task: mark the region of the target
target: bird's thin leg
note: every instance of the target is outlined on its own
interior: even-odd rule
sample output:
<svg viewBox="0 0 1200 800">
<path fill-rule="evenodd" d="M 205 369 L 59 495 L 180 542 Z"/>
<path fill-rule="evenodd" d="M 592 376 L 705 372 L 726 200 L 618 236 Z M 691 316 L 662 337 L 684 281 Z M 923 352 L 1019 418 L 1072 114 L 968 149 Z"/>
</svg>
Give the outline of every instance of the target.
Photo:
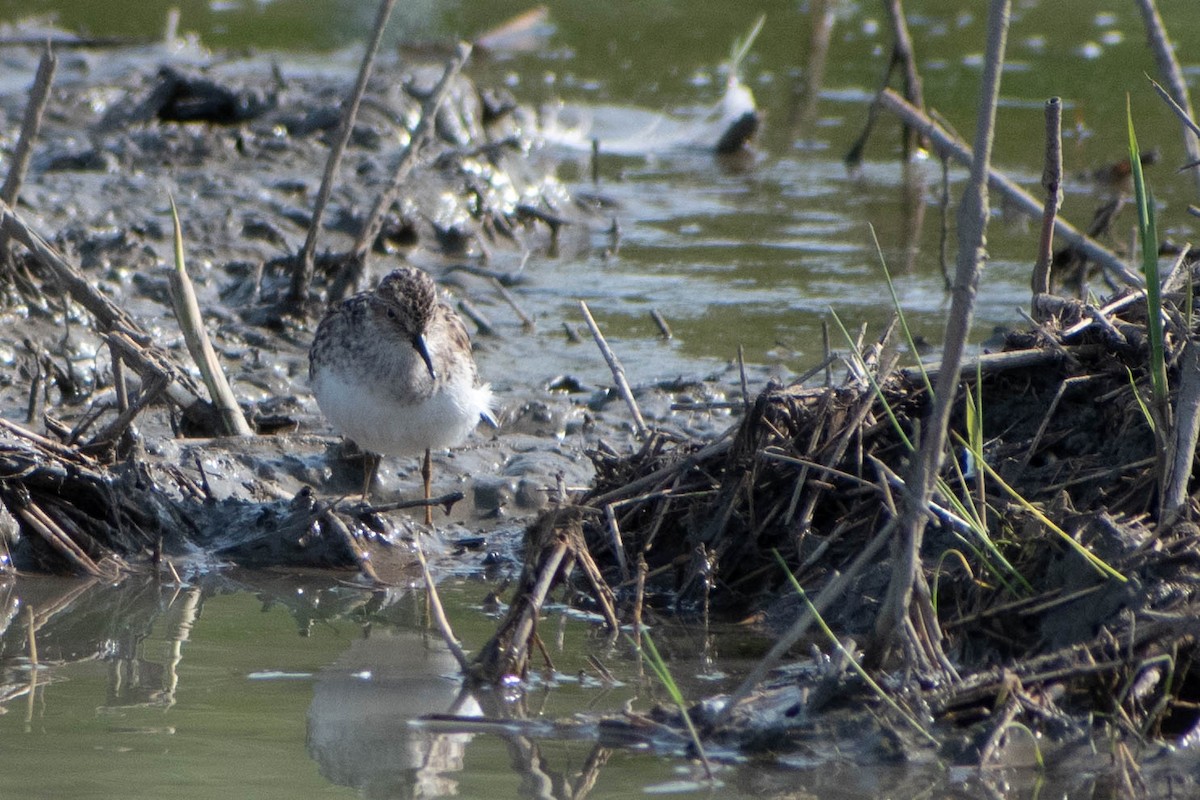
<svg viewBox="0 0 1200 800">
<path fill-rule="evenodd" d="M 364 451 L 364 482 L 362 491 L 362 495 L 364 502 L 369 501 L 370 491 L 375 479 L 381 459 L 380 455 L 375 453 Z"/>
<path fill-rule="evenodd" d="M 432 469 L 431 450 L 427 448 L 424 455 L 424 459 L 422 467 L 422 475 L 424 482 L 424 498 L 426 502 L 425 511 L 425 524 L 431 526 L 433 522 L 432 511 L 432 507 L 428 503 L 431 497 L 431 487 Z"/>
</svg>

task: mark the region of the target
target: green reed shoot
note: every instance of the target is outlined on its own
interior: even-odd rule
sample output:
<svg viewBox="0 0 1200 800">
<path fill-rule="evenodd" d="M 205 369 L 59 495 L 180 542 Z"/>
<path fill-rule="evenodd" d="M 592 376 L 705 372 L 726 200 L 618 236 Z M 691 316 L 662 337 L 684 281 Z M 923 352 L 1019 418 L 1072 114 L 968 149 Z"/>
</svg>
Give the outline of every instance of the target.
<svg viewBox="0 0 1200 800">
<path fill-rule="evenodd" d="M 1142 271 L 1146 284 L 1147 316 L 1147 329 L 1151 352 L 1150 372 L 1154 403 L 1158 411 L 1166 408 L 1168 394 L 1162 312 L 1161 286 L 1158 265 L 1158 240 L 1152 191 L 1145 184 L 1131 110 L 1131 101 L 1127 93 L 1127 118 L 1129 145 L 1129 153 L 1138 219 L 1138 233 L 1141 244 Z"/>
<path fill-rule="evenodd" d="M 808 611 L 831 644 L 845 659 L 848 664 L 882 701 L 895 711 L 928 741 L 935 746 L 939 745 L 938 741 L 926 730 L 914 716 L 903 708 L 881 687 L 876 683 L 841 642 L 812 603 L 803 588 L 788 567 L 786 562 L 777 550 L 772 549 L 773 556 L 780 565 L 793 588 L 805 604 Z"/>
<path fill-rule="evenodd" d="M 1003 555 L 992 540 L 975 508 L 964 504 L 943 478 L 939 477 L 936 484 L 939 495 L 944 497 L 956 514 L 963 520 L 982 544 L 986 554 L 977 549 L 972 543 L 960 537 L 964 544 L 972 550 L 992 575 L 1005 586 L 1010 593 L 1016 594 L 1017 590 L 1005 575 L 1011 575 L 1027 590 L 1033 589 L 1028 582 Z M 891 424 L 907 450 L 911 453 L 917 449 L 909 438 L 873 374 L 854 347 L 853 339 L 836 313 L 831 308 L 831 314 L 838 328 L 847 342 L 849 351 L 868 381 L 876 398 L 882 406 Z M 915 346 L 897 299 L 896 310 L 911 349 L 915 353 Z M 966 483 L 956 460 L 952 459 L 960 481 Z"/>
<path fill-rule="evenodd" d="M 640 645 L 631 638 L 627 637 L 640 655 L 644 655 L 648 664 L 679 710 L 701 763 L 709 780 L 713 780 L 713 773 L 698 732 L 689 714 L 686 701 L 678 685 L 671 674 L 668 666 L 657 649 L 648 632 L 643 630 L 641 634 L 643 644 Z"/>
</svg>

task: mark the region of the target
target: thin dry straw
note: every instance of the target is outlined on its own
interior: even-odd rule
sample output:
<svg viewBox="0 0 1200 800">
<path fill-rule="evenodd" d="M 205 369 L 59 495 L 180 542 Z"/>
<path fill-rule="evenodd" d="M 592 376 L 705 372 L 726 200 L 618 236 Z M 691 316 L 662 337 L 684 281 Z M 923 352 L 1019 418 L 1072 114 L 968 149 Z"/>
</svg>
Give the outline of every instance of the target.
<svg viewBox="0 0 1200 800">
<path fill-rule="evenodd" d="M 580 301 L 579 305 L 589 328 L 597 345 L 606 361 L 612 374 L 618 390 L 629 409 L 633 417 L 638 436 L 643 437 L 647 434 L 648 430 L 624 373 L 624 369 L 616 355 L 606 341 L 594 319 L 585 301 Z"/>
<path fill-rule="evenodd" d="M 354 124 L 383 34 L 396 0 L 381 0 L 372 35 L 362 61 L 355 86 L 345 110 L 338 136 L 326 162 L 324 173 L 300 259 L 293 274 L 290 290 L 290 301 L 297 304 L 303 302 L 313 275 L 316 243 L 325 209 L 332 191 L 335 176 L 353 131 Z"/>
</svg>

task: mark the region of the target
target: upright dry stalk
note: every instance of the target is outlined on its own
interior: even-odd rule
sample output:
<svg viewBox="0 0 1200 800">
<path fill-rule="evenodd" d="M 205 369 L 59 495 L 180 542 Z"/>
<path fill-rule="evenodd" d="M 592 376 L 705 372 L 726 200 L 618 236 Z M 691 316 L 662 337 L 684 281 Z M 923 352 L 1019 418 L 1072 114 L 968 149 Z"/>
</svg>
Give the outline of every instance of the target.
<svg viewBox="0 0 1200 800">
<path fill-rule="evenodd" d="M 250 436 L 254 433 L 245 418 L 213 348 L 205 327 L 197 298 L 185 265 L 181 227 L 176 207 L 171 197 L 171 208 L 173 225 L 175 266 L 168 274 L 169 292 L 174 310 L 189 352 L 199 370 L 228 435 L 237 436 Z"/>
<path fill-rule="evenodd" d="M 893 63 L 901 68 L 903 77 L 904 96 L 914 107 L 925 108 L 922 82 L 916 67 L 915 49 L 908 28 L 901 0 L 885 0 L 884 5 L 889 17 L 895 37 L 892 59 Z M 921 138 L 919 131 L 905 125 L 902 140 L 902 148 L 905 161 L 909 158 Z"/>
<path fill-rule="evenodd" d="M 945 332 L 942 369 L 938 374 L 932 410 L 924 425 L 920 448 L 910 468 L 889 589 L 877 621 L 869 657 L 878 664 L 898 643 L 898 634 L 908 635 L 912 652 L 921 655 L 928 669 L 945 663 L 935 616 L 929 613 L 928 588 L 921 573 L 919 557 L 928 508 L 939 472 L 947 438 L 947 429 L 974 309 L 979 279 L 986 256 L 985 236 L 988 211 L 988 177 L 997 103 L 1010 13 L 1010 0 L 990 0 L 988 18 L 987 43 L 974 148 L 974 158 L 958 214 L 958 255 L 949 316 Z M 917 638 L 910 613 L 915 590 L 923 607 L 917 609 L 930 635 Z"/>
<path fill-rule="evenodd" d="M 1061 205 L 1063 194 L 1061 186 L 1062 173 L 1061 100 L 1057 97 L 1052 97 L 1045 103 L 1045 152 L 1042 185 L 1046 192 L 1040 241 L 1031 283 L 1033 298 L 1032 312 L 1036 320 L 1041 318 L 1037 303 L 1037 296 L 1050 292 L 1050 270 L 1053 251 L 1053 233 L 1058 210 Z"/>
<path fill-rule="evenodd" d="M 334 179 L 349 141 L 361 102 L 386 25 L 396 0 L 381 0 L 376 18 L 372 36 L 361 63 L 355 86 L 344 112 L 337 139 L 329 154 L 304 245 L 292 274 L 289 299 L 297 308 L 301 308 L 313 275 L 316 242 L 324 212 L 331 194 Z"/>
<path fill-rule="evenodd" d="M 1195 116 L 1183 72 L 1170 42 L 1162 19 L 1153 0 L 1136 0 L 1147 31 L 1148 40 L 1160 73 L 1174 102 L 1185 112 L 1187 118 L 1195 120 Z M 1189 163 L 1200 161 L 1200 140 L 1185 126 L 1182 132 L 1184 146 L 1188 156 Z M 1200 194 L 1200 170 L 1194 169 L 1190 171 L 1196 184 L 1198 194 Z"/>
<path fill-rule="evenodd" d="M 28 167 L 34 144 L 37 138 L 43 114 L 48 101 L 57 64 L 57 58 L 48 44 L 40 60 L 30 93 L 12 162 L 0 192 L 0 199 L 10 206 L 15 206 Z"/>
<path fill-rule="evenodd" d="M 394 169 L 392 179 L 388 186 L 378 197 L 354 245 L 354 251 L 357 259 L 365 263 L 367 254 L 382 228 L 385 215 L 398 196 L 421 148 L 426 138 L 434 128 L 438 111 L 456 77 L 461 70 L 472 50 L 472 45 L 460 41 L 451 57 L 446 63 L 442 77 L 422 106 L 421 115 Z"/>
</svg>

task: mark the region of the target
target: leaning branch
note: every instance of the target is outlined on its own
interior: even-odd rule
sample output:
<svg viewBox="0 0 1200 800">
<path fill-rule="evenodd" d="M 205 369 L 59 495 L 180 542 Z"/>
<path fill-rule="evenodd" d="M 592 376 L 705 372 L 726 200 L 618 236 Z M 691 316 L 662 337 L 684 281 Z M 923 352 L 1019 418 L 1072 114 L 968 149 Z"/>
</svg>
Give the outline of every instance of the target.
<svg viewBox="0 0 1200 800">
<path fill-rule="evenodd" d="M 892 90 L 886 89 L 878 96 L 880 105 L 919 129 L 929 139 L 940 156 L 951 158 L 962 165 L 969 166 L 974 158 L 971 148 L 941 127 L 924 113 L 907 102 Z M 1129 285 L 1140 287 L 1144 279 L 1130 271 L 1118 256 L 1059 217 L 1055 220 L 1054 231 L 1059 240 L 1076 248 L 1101 267 Z M 989 167 L 988 174 L 989 186 L 1005 195 L 1006 200 L 1034 218 L 1042 217 L 1043 204 L 1006 176 L 993 167 Z"/>
</svg>

